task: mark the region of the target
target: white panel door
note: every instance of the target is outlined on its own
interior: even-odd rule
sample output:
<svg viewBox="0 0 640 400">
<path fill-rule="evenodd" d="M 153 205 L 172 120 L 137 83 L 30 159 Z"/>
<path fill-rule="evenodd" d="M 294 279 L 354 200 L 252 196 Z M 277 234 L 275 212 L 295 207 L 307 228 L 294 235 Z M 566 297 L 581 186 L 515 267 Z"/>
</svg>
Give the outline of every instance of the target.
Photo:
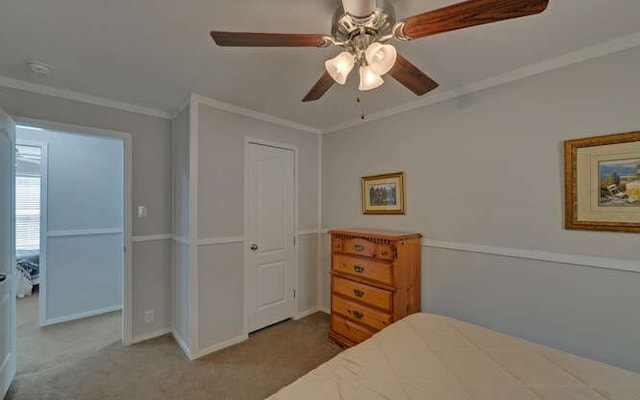
<svg viewBox="0 0 640 400">
<path fill-rule="evenodd" d="M 15 349 L 16 327 L 16 297 L 14 293 L 15 279 L 15 210 L 15 125 L 6 113 L 0 109 L 0 398 L 4 398 L 15 375 L 16 369 Z"/>
<path fill-rule="evenodd" d="M 250 332 L 292 317 L 295 311 L 295 302 L 294 298 L 296 265 L 295 258 L 295 196 L 294 179 L 295 153 L 291 150 L 249 143 L 247 154 L 248 212 L 246 245 L 248 254 L 247 261 L 246 290 L 248 327 Z"/>
</svg>

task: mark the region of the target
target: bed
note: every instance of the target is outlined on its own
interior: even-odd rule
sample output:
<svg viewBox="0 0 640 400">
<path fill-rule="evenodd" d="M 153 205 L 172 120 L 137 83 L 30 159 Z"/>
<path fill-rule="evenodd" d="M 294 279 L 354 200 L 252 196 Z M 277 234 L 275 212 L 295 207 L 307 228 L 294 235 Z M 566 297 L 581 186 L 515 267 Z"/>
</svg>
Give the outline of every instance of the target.
<svg viewBox="0 0 640 400">
<path fill-rule="evenodd" d="M 341 353 L 270 397 L 269 400 L 326 400 L 330 399 L 353 400 L 403 399 L 476 400 L 530 400 L 609 399 L 640 400 L 640 375 L 626 370 L 566 353 L 454 319 L 432 314 L 421 313 L 411 315 L 391 325 L 364 342 Z"/>
<path fill-rule="evenodd" d="M 16 253 L 16 260 L 17 278 L 16 282 L 17 290 L 17 296 L 21 298 L 27 295 L 31 295 L 33 286 L 38 285 L 40 280 L 40 268 L 39 251 L 30 251 L 18 250 Z"/>
</svg>

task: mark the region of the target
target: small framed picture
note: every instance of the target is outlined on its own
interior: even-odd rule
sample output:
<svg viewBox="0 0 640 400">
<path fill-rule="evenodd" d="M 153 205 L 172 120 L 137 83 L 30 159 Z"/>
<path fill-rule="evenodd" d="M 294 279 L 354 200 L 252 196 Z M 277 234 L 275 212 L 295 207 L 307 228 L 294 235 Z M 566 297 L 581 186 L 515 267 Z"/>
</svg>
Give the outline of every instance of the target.
<svg viewBox="0 0 640 400">
<path fill-rule="evenodd" d="M 627 232 L 640 232 L 640 132 L 625 133 L 565 141 L 565 228 L 570 229 L 597 230 Z"/>
<path fill-rule="evenodd" d="M 363 214 L 405 214 L 405 177 L 404 172 L 395 172 L 386 174 L 362 177 L 361 181 L 362 193 L 362 208 Z"/>
</svg>

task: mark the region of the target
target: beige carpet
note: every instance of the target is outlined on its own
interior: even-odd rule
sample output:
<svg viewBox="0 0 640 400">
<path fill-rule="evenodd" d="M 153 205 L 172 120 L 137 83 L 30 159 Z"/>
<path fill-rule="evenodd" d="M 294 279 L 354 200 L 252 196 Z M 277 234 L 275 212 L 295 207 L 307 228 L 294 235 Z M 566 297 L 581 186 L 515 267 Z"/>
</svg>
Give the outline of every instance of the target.
<svg viewBox="0 0 640 400">
<path fill-rule="evenodd" d="M 121 312 L 115 312 L 42 328 L 38 327 L 38 291 L 34 295 L 25 297 L 17 300 L 17 350 L 18 376 L 24 376 L 45 371 L 54 368 L 59 368 L 87 357 L 121 339 Z"/>
<path fill-rule="evenodd" d="M 117 399 L 190 399 L 263 399 L 338 353 L 340 349 L 327 341 L 328 316 L 320 312 L 299 321 L 286 321 L 255 333 L 245 342 L 190 363 L 169 335 L 128 347 L 122 346 L 119 340 L 119 312 L 48 328 L 38 332 L 36 321 L 19 323 L 19 371 L 6 400 L 62 399 L 68 400 Z M 28 345 L 35 346 L 35 351 L 26 351 Z"/>
</svg>

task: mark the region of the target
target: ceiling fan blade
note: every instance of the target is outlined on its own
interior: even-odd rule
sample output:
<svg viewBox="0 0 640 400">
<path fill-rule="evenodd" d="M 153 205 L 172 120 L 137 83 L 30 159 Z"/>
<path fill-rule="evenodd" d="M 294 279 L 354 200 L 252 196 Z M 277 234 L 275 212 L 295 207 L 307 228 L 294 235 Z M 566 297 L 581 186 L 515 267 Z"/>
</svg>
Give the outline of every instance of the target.
<svg viewBox="0 0 640 400">
<path fill-rule="evenodd" d="M 419 96 L 423 95 L 439 86 L 439 84 L 432 79 L 401 55 L 397 54 L 396 62 L 393 67 L 389 72 L 391 76 L 414 93 Z"/>
<path fill-rule="evenodd" d="M 546 9 L 549 0 L 470 0 L 427 12 L 404 19 L 404 27 L 399 27 L 396 36 L 402 39 L 414 39 L 449 31 L 535 14 L 540 13 Z"/>
<path fill-rule="evenodd" d="M 325 71 L 324 73 L 302 100 L 304 102 L 314 101 L 319 99 L 321 97 L 332 87 L 335 82 L 328 72 Z"/>
<path fill-rule="evenodd" d="M 229 32 L 222 31 L 211 31 L 211 36 L 216 44 L 220 46 L 264 47 L 323 47 L 331 44 L 328 36 L 315 34 L 290 34 L 268 33 Z"/>
</svg>

